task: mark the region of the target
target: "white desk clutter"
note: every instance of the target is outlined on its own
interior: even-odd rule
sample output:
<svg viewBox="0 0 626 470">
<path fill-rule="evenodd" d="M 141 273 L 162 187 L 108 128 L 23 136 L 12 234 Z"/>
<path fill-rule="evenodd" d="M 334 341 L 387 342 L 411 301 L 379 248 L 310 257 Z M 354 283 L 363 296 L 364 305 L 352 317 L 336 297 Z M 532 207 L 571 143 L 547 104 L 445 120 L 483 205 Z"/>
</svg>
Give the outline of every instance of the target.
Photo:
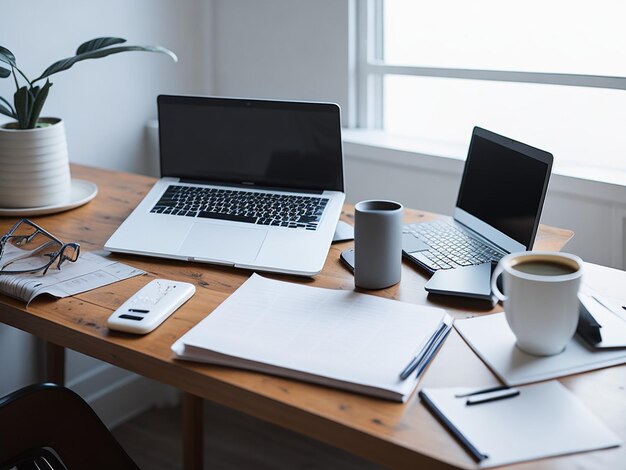
<svg viewBox="0 0 626 470">
<path fill-rule="evenodd" d="M 491 278 L 491 287 L 495 296 L 504 303 L 505 317 L 516 338 L 516 344 L 518 348 L 530 354 L 546 356 L 560 353 L 573 336 L 577 328 L 579 317 L 579 306 L 578 293 L 583 271 L 583 262 L 579 257 L 568 253 L 534 251 L 508 254 L 500 260 Z M 501 275 L 505 294 L 501 293 L 497 286 L 497 278 Z"/>
<path fill-rule="evenodd" d="M 455 321 L 455 327 L 468 344 L 496 375 L 508 385 L 517 385 L 555 378 L 605 367 L 626 363 L 626 347 L 621 347 L 626 339 L 623 335 L 626 330 L 625 311 L 622 306 L 626 304 L 626 296 L 623 292 L 623 287 L 626 283 L 626 272 L 584 262 L 581 291 L 579 295 L 584 313 L 586 305 L 599 322 L 605 325 L 597 332 L 613 347 L 601 348 L 592 348 L 580 335 L 576 335 L 568 341 L 563 351 L 551 356 L 543 357 L 523 351 L 517 346 L 517 340 L 506 319 L 505 313 L 501 313 Z M 536 326 L 540 330 L 544 326 L 539 322 Z M 531 303 L 534 296 L 527 294 Z M 601 304 L 595 299 L 600 299 Z"/>
<path fill-rule="evenodd" d="M 461 388 L 424 388 L 420 393 L 423 402 L 471 455 L 481 468 L 492 467 L 547 457 L 619 446 L 621 442 L 619 438 L 591 413 L 577 398 L 556 380 L 543 383 L 520 387 L 515 390 L 480 390 Z M 482 395 L 491 395 L 491 398 L 480 400 Z"/>
<path fill-rule="evenodd" d="M 194 285 L 189 283 L 162 279 L 153 279 L 121 305 L 107 320 L 107 327 L 114 330 L 138 334 L 145 334 L 155 329 L 190 298 L 192 297 L 196 290 Z"/>
<path fill-rule="evenodd" d="M 581 319 L 579 323 L 577 332 L 592 347 L 596 349 L 626 348 L 626 311 L 621 305 L 617 304 L 609 298 L 596 295 L 589 295 L 581 293 L 579 294 L 581 313 Z"/>
<path fill-rule="evenodd" d="M 28 304 L 39 295 L 48 294 L 58 298 L 63 298 L 87 291 L 141 274 L 145 272 L 112 260 L 107 259 L 94 253 L 81 253 L 80 244 L 72 241 L 65 242 L 39 225 L 28 219 L 19 219 L 8 232 L 0 236 L 0 293 L 22 300 Z"/>
<path fill-rule="evenodd" d="M 626 272 L 590 263 L 585 263 L 585 275 L 579 296 L 581 304 L 581 320 L 585 320 L 589 323 L 580 322 L 578 332 L 588 343 L 592 347 L 596 349 L 615 348 L 626 348 L 626 295 L 623 290 L 626 285 Z"/>
<path fill-rule="evenodd" d="M 416 387 L 426 364 L 435 353 L 451 327 L 452 319 L 443 309 L 415 305 L 351 291 L 319 288 L 272 280 L 253 274 L 246 282 L 209 315 L 175 343 L 171 348 L 178 358 L 247 369 L 335 387 L 396 401 L 406 401 Z M 399 377 L 403 372 L 407 379 Z"/>
<path fill-rule="evenodd" d="M 494 314 L 455 321 L 455 327 L 468 344 L 490 369 L 507 385 L 513 386 L 550 379 L 620 364 L 626 363 L 626 349 L 603 350 L 595 351 L 586 346 L 585 342 L 576 335 L 570 340 L 561 353 L 550 356 L 539 356 L 527 353 L 519 349 L 516 344 L 516 339 L 507 322 L 504 313 Z"/>
<path fill-rule="evenodd" d="M 139 275 L 145 274 L 145 271 L 133 267 L 98 255 L 91 252 L 83 252 L 75 263 L 66 263 L 61 270 L 51 269 L 44 275 L 40 273 L 6 274 L 0 276 L 0 292 L 23 301 L 29 304 L 38 296 L 46 294 L 59 298 L 71 296 Z"/>
</svg>

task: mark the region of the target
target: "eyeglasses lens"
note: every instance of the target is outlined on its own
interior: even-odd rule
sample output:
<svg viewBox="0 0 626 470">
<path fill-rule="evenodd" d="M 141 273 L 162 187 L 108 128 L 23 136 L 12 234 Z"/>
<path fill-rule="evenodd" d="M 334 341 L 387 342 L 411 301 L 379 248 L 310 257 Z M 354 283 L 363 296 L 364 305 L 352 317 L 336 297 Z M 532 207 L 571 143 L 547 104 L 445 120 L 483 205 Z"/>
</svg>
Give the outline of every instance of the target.
<svg viewBox="0 0 626 470">
<path fill-rule="evenodd" d="M 74 262 L 78 260 L 79 254 L 79 249 L 78 245 L 72 244 L 66 244 L 63 248 L 63 250 L 59 259 L 59 265 L 64 261 L 69 261 Z"/>
<path fill-rule="evenodd" d="M 36 270 L 48 265 L 50 261 L 58 252 L 62 245 L 57 241 L 42 233 L 35 228 L 24 223 L 19 225 L 16 229 L 6 241 L 0 264 L 0 270 L 5 271 L 27 271 Z"/>
</svg>

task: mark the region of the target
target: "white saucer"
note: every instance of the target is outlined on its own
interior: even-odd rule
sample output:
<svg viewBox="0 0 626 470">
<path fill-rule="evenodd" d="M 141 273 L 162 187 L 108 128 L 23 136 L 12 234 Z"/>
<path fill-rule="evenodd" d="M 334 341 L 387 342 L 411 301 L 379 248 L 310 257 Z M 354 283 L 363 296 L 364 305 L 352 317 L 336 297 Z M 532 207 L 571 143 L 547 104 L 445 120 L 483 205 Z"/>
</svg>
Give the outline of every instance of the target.
<svg viewBox="0 0 626 470">
<path fill-rule="evenodd" d="M 85 180 L 75 179 L 71 179 L 71 187 L 70 200 L 66 203 L 44 206 L 29 208 L 0 208 L 0 216 L 23 216 L 23 217 L 39 215 L 51 214 L 64 211 L 78 207 L 85 204 L 91 200 L 97 195 L 98 189 L 96 184 Z"/>
</svg>

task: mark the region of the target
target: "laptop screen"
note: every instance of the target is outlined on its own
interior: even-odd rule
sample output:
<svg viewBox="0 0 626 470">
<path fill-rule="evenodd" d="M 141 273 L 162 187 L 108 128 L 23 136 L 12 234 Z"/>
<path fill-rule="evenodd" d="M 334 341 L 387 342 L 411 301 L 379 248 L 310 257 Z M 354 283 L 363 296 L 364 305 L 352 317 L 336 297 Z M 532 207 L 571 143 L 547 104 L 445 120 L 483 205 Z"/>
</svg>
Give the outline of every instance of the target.
<svg viewBox="0 0 626 470">
<path fill-rule="evenodd" d="M 310 103 L 160 95 L 158 99 L 161 175 L 196 181 L 218 182 L 303 190 L 330 190 L 343 191 L 343 163 L 339 106 L 328 103 Z"/>
<path fill-rule="evenodd" d="M 472 137 L 456 206 L 488 224 L 528 248 L 532 245 L 539 222 L 552 165 L 552 154 L 479 128 L 475 128 Z"/>
</svg>

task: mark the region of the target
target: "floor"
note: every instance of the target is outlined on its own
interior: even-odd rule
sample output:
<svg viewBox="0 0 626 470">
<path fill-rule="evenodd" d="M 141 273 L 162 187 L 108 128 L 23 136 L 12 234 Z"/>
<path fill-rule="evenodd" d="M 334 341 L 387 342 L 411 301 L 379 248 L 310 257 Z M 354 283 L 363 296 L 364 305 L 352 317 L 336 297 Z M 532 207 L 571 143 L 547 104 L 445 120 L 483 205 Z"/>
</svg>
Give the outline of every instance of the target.
<svg viewBox="0 0 626 470">
<path fill-rule="evenodd" d="M 382 470 L 379 466 L 332 447 L 243 414 L 205 401 L 204 406 L 204 468 L 217 470 L 252 469 L 285 469 Z M 180 406 L 150 410 L 115 428 L 113 433 L 139 467 L 145 470 L 173 470 L 182 468 L 181 413 Z"/>
</svg>

